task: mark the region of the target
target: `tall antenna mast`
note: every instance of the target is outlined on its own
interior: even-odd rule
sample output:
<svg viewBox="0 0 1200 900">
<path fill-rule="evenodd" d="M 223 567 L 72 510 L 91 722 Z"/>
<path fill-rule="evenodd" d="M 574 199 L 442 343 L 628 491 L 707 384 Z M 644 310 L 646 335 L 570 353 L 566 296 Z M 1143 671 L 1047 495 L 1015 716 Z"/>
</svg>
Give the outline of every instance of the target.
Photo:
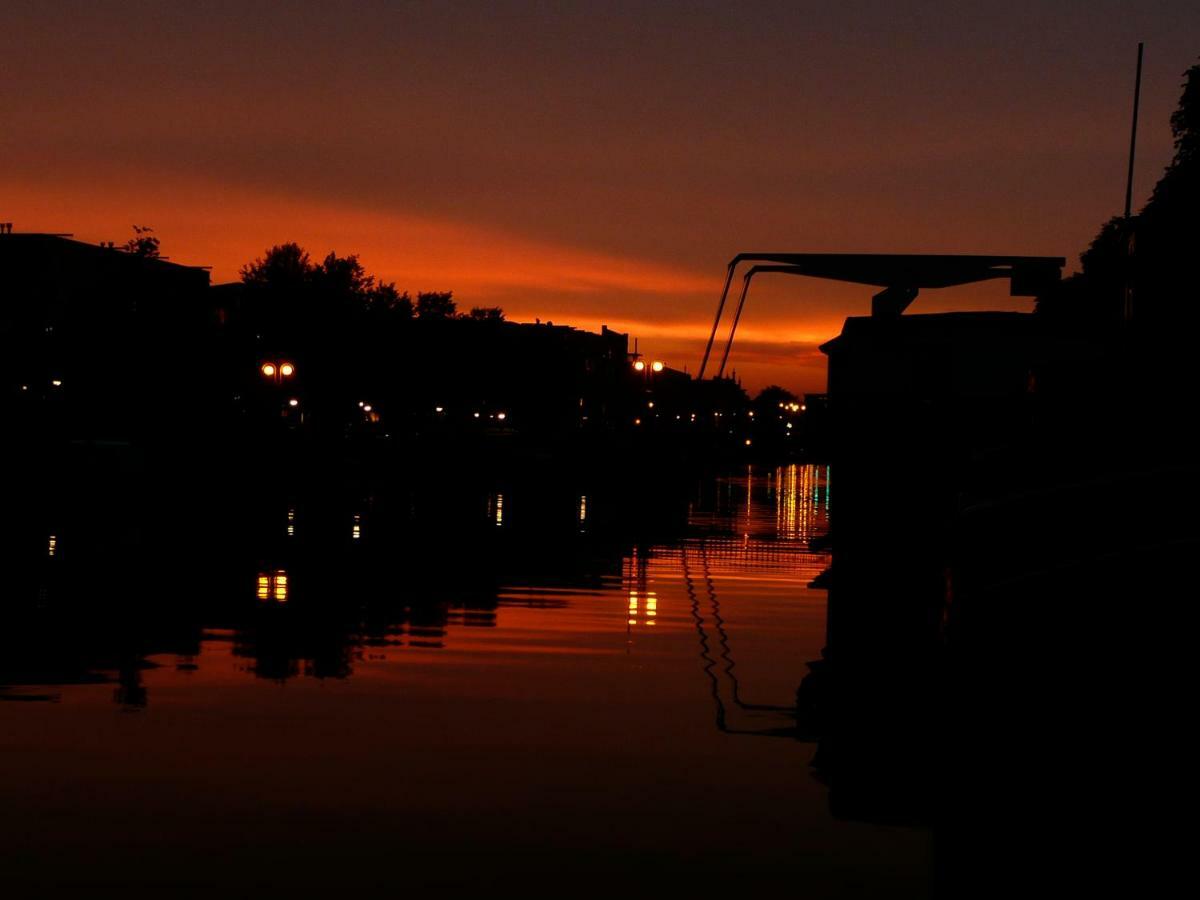
<svg viewBox="0 0 1200 900">
<path fill-rule="evenodd" d="M 1128 322 L 1133 319 L 1134 294 L 1132 270 L 1135 244 L 1135 235 L 1131 220 L 1132 206 L 1132 198 L 1137 128 L 1144 43 L 1139 41 L 1138 48 L 1129 156 L 1129 162 L 1125 200 L 1124 221 L 1126 236 L 1125 282 L 1123 294 L 1123 317 Z"/>
<path fill-rule="evenodd" d="M 1132 119 L 1127 186 L 1125 198 L 1124 217 L 1128 220 L 1131 215 L 1132 193 L 1139 107 L 1144 42 L 1139 42 L 1138 46 Z"/>
</svg>

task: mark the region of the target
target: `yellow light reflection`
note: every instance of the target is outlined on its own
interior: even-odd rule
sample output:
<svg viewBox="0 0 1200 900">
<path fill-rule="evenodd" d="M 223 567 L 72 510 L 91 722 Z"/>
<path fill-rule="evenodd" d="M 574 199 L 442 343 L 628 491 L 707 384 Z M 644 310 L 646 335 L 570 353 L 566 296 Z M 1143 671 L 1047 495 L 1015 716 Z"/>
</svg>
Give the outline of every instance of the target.
<svg viewBox="0 0 1200 900">
<path fill-rule="evenodd" d="M 280 603 L 287 602 L 289 593 L 289 583 L 288 576 L 285 570 L 279 569 L 272 573 L 259 573 L 257 577 L 256 594 L 257 598 L 262 601 L 274 600 Z"/>
<path fill-rule="evenodd" d="M 48 556 L 52 557 L 56 555 L 57 545 L 57 540 L 56 535 L 50 534 L 48 540 Z"/>
<path fill-rule="evenodd" d="M 270 363 L 264 363 L 261 367 L 261 371 L 264 376 L 269 378 L 274 376 L 276 372 L 276 367 Z"/>
</svg>

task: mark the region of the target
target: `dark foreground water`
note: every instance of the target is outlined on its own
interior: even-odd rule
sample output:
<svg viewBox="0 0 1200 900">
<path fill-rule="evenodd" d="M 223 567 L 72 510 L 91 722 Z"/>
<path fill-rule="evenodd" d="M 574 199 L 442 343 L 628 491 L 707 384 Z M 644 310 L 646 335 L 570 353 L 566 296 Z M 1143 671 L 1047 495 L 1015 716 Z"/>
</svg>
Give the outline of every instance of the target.
<svg viewBox="0 0 1200 900">
<path fill-rule="evenodd" d="M 824 468 L 793 466 L 668 487 L 437 475 L 400 489 L 316 498 L 281 489 L 243 497 L 176 497 L 166 487 L 129 501 L 72 494 L 10 507 L 5 527 L 9 558 L 0 653 L 0 729 L 0 880 L 5 896 L 229 896 L 468 895 L 501 890 L 536 896 L 647 896 L 669 891 L 707 896 L 902 897 L 928 893 L 929 839 L 923 830 L 835 820 L 809 764 L 815 749 L 792 730 L 796 688 L 825 643 L 825 592 L 806 587 L 828 563 L 808 542 L 825 532 L 831 497 Z"/>
</svg>

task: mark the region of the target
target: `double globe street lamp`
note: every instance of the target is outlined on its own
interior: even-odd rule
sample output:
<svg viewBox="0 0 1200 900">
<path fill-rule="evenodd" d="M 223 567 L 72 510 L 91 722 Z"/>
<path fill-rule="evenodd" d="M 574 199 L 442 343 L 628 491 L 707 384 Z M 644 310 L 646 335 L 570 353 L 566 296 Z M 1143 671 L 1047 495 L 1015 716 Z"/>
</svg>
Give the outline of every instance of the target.
<svg viewBox="0 0 1200 900">
<path fill-rule="evenodd" d="M 260 370 L 263 377 L 273 380 L 276 384 L 282 384 L 284 380 L 292 377 L 295 373 L 295 367 L 293 363 L 286 361 L 269 361 L 261 363 Z"/>
</svg>

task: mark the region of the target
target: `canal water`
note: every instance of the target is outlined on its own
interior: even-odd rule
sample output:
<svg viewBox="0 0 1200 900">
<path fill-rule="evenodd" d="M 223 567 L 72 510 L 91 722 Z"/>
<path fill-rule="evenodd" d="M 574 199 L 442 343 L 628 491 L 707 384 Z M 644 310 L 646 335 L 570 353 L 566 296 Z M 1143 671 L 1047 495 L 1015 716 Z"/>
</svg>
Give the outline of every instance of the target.
<svg viewBox="0 0 1200 900">
<path fill-rule="evenodd" d="M 665 484 L 618 485 L 446 473 L 402 487 L 315 499 L 281 489 L 247 499 L 151 494 L 126 504 L 72 494 L 9 508 L 5 537 L 9 553 L 0 654 L 0 879 L 7 896 L 343 896 L 362 890 L 455 896 L 502 890 L 537 896 L 651 895 L 665 890 L 759 896 L 784 891 L 807 897 L 920 897 L 929 893 L 930 841 L 925 830 L 835 819 L 811 762 L 816 745 L 796 737 L 795 690 L 825 645 L 826 592 L 807 586 L 829 563 L 809 542 L 825 533 L 833 497 L 825 467 L 793 465 Z"/>
</svg>

